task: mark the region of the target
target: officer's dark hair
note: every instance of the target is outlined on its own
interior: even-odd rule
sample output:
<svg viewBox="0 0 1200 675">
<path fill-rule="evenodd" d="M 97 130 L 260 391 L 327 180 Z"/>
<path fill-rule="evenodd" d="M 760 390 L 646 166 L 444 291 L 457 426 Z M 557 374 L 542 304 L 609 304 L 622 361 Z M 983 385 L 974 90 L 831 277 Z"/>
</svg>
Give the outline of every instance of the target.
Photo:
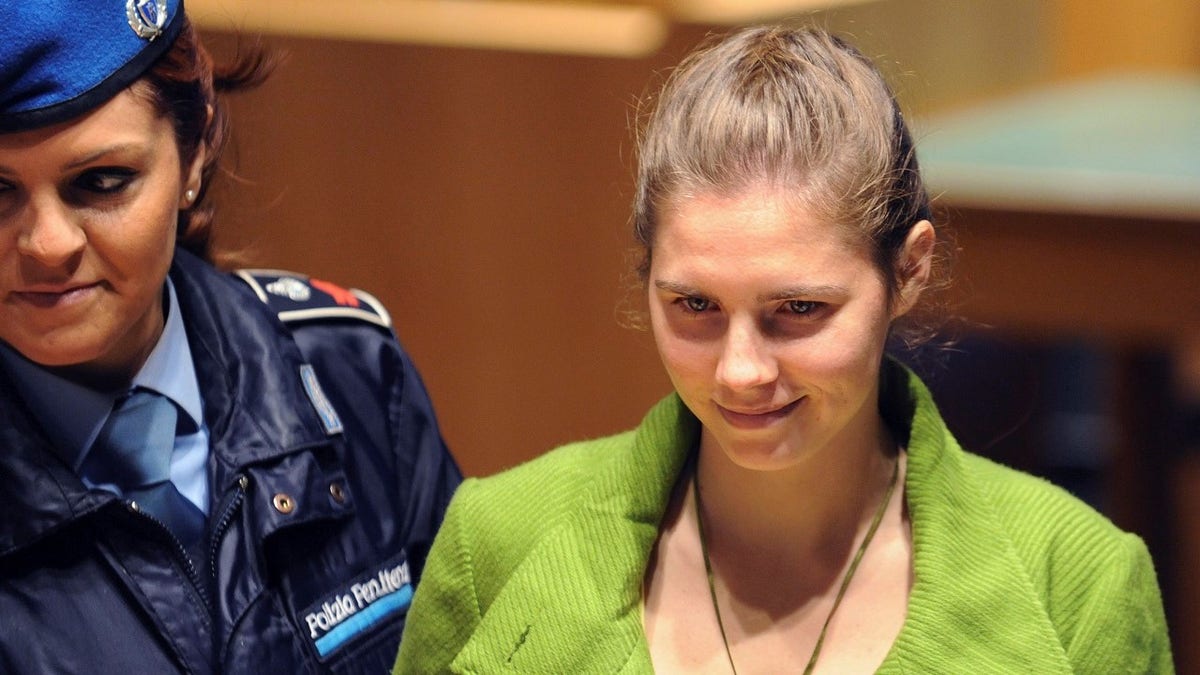
<svg viewBox="0 0 1200 675">
<path fill-rule="evenodd" d="M 215 206 L 206 198 L 216 175 L 223 150 L 230 136 L 229 118 L 223 94 L 256 87 L 268 77 L 278 61 L 275 55 L 257 46 L 245 50 L 241 49 L 229 64 L 217 64 L 202 43 L 192 23 L 185 17 L 179 34 L 172 45 L 132 87 L 133 92 L 143 94 L 160 114 L 170 119 L 173 125 L 183 170 L 187 171 L 201 146 L 206 150 L 199 193 L 188 208 L 178 211 L 178 245 L 212 263 L 214 256 L 212 234 Z"/>
</svg>

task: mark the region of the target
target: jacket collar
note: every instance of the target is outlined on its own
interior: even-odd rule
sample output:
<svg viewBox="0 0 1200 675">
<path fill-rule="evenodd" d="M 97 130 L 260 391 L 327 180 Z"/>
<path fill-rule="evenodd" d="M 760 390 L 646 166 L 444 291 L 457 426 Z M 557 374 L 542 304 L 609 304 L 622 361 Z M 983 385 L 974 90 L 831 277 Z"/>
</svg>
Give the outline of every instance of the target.
<svg viewBox="0 0 1200 675">
<path fill-rule="evenodd" d="M 305 360 L 287 330 L 247 287 L 180 248 L 170 271 L 186 326 L 201 389 L 215 470 L 210 476 L 212 491 L 227 489 L 247 466 L 331 443 L 315 409 L 308 405 L 279 405 L 279 401 L 309 401 L 301 382 L 300 368 Z M 103 491 L 90 491 L 56 453 L 9 380 L 0 373 L 0 488 L 8 515 L 0 519 L 0 556 L 22 548 L 73 520 L 118 499 Z M 305 483 L 303 475 L 294 482 Z"/>
<path fill-rule="evenodd" d="M 314 407 L 280 403 L 310 400 L 302 385 L 301 370 L 305 360 L 287 329 L 248 287 L 184 250 L 178 250 L 170 274 L 175 283 L 204 400 L 204 417 L 210 431 L 210 442 L 216 466 L 213 490 L 225 489 L 245 466 L 281 457 L 305 448 L 329 444 L 329 438 Z"/>
<path fill-rule="evenodd" d="M 604 457 L 594 479 L 573 505 L 567 518 L 547 531 L 509 578 L 453 664 L 465 673 L 495 670 L 498 655 L 517 671 L 529 669 L 559 672 L 649 672 L 651 663 L 642 623 L 641 583 L 671 491 L 698 437 L 699 425 L 675 394 L 652 409 L 626 446 L 613 447 Z M 912 407 L 906 496 L 913 520 L 915 583 L 909 601 L 908 617 L 879 672 L 941 672 L 950 664 L 1009 662 L 1022 672 L 1068 673 L 1072 670 L 1054 629 L 1004 527 L 992 507 L 984 485 L 965 467 L 965 456 L 940 417 L 926 388 L 915 376 L 889 360 L 884 377 L 896 378 Z"/>
<path fill-rule="evenodd" d="M 114 495 L 101 491 L 89 491 L 59 456 L 25 404 L 6 377 L 0 375 L 0 461 L 0 492 L 6 505 L 4 517 L 0 517 L 0 557 L 15 552 L 64 525 L 67 521 L 95 510 L 117 499 Z"/>
</svg>

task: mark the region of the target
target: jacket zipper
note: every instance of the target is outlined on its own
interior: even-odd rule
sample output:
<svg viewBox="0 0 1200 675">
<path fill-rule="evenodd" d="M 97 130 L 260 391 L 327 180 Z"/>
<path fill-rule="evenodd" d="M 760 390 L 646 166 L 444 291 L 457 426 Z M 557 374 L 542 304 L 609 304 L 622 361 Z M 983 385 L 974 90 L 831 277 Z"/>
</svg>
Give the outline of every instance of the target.
<svg viewBox="0 0 1200 675">
<path fill-rule="evenodd" d="M 176 560 L 185 572 L 190 583 L 190 587 L 197 601 L 205 610 L 204 614 L 206 621 L 211 622 L 212 607 L 199 574 L 192 559 L 180 541 L 164 522 L 150 513 L 143 510 L 133 500 L 128 503 L 135 513 L 157 525 L 172 543 Z"/>
<path fill-rule="evenodd" d="M 136 502 L 132 502 L 137 513 L 155 523 L 167 534 L 173 545 L 176 559 L 185 572 L 195 595 L 204 609 L 206 618 L 211 616 L 213 608 L 206 589 L 207 588 L 192 559 L 182 544 L 165 523 L 150 513 L 142 510 L 136 506 Z M 238 477 L 233 495 L 228 498 L 219 518 L 211 532 L 209 551 L 209 576 L 212 581 L 216 581 L 216 559 L 219 542 L 243 501 L 249 478 L 243 475 Z"/>
<path fill-rule="evenodd" d="M 213 524 L 209 541 L 209 576 L 215 588 L 217 581 L 217 558 L 220 541 L 225 533 L 244 500 L 249 483 L 248 477 L 244 475 L 238 475 L 236 482 L 236 488 L 232 495 L 226 500 L 220 516 Z M 222 663 L 224 658 L 224 649 L 219 629 L 214 628 L 211 632 L 214 664 Z"/>
<path fill-rule="evenodd" d="M 214 609 L 207 592 L 206 587 L 192 559 L 180 541 L 164 522 L 148 512 L 141 510 L 134 501 L 129 503 L 135 512 L 159 526 L 173 544 L 176 559 L 187 574 L 192 593 L 204 609 L 204 616 L 212 631 L 212 616 Z M 216 578 L 216 558 L 220 540 L 242 504 L 249 482 L 246 476 L 242 475 L 237 478 L 235 492 L 226 501 L 220 517 L 214 524 L 209 539 L 209 577 L 215 584 Z M 214 641 L 218 640 L 215 630 L 212 634 Z"/>
<path fill-rule="evenodd" d="M 250 480 L 244 475 L 239 475 L 236 482 L 236 489 L 231 497 L 227 500 L 220 517 L 215 523 L 211 531 L 209 557 L 209 571 L 211 579 L 216 580 L 216 560 L 220 541 L 229 525 L 242 504 Z"/>
</svg>

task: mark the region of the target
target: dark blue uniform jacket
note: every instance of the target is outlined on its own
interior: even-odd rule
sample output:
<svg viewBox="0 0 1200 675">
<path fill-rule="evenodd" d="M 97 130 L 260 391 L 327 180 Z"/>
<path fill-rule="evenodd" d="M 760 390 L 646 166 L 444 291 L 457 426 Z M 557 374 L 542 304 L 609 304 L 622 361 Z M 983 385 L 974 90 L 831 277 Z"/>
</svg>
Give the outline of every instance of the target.
<svg viewBox="0 0 1200 675">
<path fill-rule="evenodd" d="M 88 489 L 51 448 L 15 389 L 17 383 L 0 378 L 0 673 L 244 673 L 257 675 L 323 672 L 386 673 L 394 660 L 409 599 L 459 474 L 442 441 L 422 381 L 389 329 L 334 311 L 300 311 L 285 325 L 248 285 L 179 250 L 171 271 L 196 367 L 211 444 L 209 538 L 202 551 L 186 552 L 166 529 L 109 492 Z M 276 288 L 282 303 L 303 297 L 308 280 L 299 276 Z M 358 303 L 356 299 L 333 292 L 331 305 Z"/>
</svg>

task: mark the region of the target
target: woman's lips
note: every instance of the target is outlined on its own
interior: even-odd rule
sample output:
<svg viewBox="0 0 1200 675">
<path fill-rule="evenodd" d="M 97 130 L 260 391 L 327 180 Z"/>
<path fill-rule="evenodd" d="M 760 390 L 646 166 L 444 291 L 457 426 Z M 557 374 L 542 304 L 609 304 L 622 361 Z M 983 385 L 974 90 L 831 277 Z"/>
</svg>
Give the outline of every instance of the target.
<svg viewBox="0 0 1200 675">
<path fill-rule="evenodd" d="M 775 424 L 788 417 L 804 399 L 803 397 L 778 408 L 767 409 L 760 411 L 736 411 L 717 404 L 717 408 L 727 423 L 736 428 L 749 430 L 766 428 Z"/>
<path fill-rule="evenodd" d="M 20 301 L 38 308 L 47 309 L 71 305 L 83 301 L 93 293 L 98 287 L 98 283 L 69 286 L 61 289 L 17 291 L 13 293 Z"/>
</svg>

